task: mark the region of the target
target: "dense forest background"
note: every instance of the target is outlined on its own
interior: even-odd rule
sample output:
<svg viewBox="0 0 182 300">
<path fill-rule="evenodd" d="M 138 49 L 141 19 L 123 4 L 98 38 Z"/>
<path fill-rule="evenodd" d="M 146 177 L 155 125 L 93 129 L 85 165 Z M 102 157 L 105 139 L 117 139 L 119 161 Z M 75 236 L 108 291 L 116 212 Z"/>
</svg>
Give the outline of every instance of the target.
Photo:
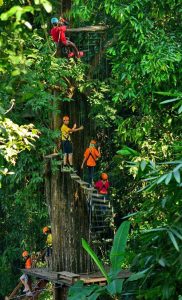
<svg viewBox="0 0 182 300">
<path fill-rule="evenodd" d="M 102 156 L 96 172 L 107 171 L 112 186 L 111 191 L 115 213 L 115 227 L 118 227 L 126 216 L 131 221 L 131 228 L 124 266 L 141 274 L 134 283 L 126 283 L 125 290 L 138 299 L 182 299 L 182 281 L 182 212 L 181 174 L 182 166 L 181 115 L 182 111 L 181 70 L 182 61 L 181 54 L 181 14 L 182 10 L 181 1 L 169 0 L 154 1 L 140 0 L 94 0 L 90 1 L 78 0 L 69 1 L 25 0 L 1 1 L 0 30 L 0 73 L 0 159 L 1 163 L 0 174 L 1 185 L 0 194 L 0 294 L 2 298 L 14 288 L 20 275 L 21 253 L 25 248 L 32 252 L 41 250 L 45 243 L 41 228 L 49 223 L 48 212 L 44 194 L 44 156 L 58 150 L 60 131 L 55 128 L 52 119 L 55 114 L 62 117 L 64 112 L 70 113 L 70 107 L 75 102 L 84 108 L 82 113 L 74 111 L 74 122 L 84 123 L 85 132 L 80 145 L 74 150 L 77 169 L 81 163 L 83 151 L 90 137 L 96 138 L 101 146 Z M 74 42 L 83 50 L 87 50 L 85 58 L 77 61 L 53 57 L 55 47 L 49 35 L 51 26 L 50 17 L 62 15 L 70 20 L 70 27 L 79 27 L 102 24 L 108 26 L 95 53 L 91 47 L 90 36 L 82 34 L 73 34 Z M 92 39 L 97 40 L 99 35 L 93 34 Z M 99 52 L 99 59 L 93 59 Z"/>
</svg>

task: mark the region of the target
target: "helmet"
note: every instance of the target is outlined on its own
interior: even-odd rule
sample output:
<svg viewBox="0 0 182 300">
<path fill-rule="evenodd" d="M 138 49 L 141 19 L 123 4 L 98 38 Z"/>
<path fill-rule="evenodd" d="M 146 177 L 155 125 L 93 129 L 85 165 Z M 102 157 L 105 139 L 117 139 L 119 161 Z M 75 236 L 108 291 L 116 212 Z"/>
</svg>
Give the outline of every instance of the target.
<svg viewBox="0 0 182 300">
<path fill-rule="evenodd" d="M 96 142 L 95 140 L 91 140 L 90 143 L 90 144 L 94 144 L 95 146 Z"/>
<path fill-rule="evenodd" d="M 51 24 L 57 24 L 58 22 L 58 18 L 53 17 L 52 19 L 51 17 Z"/>
<path fill-rule="evenodd" d="M 48 232 L 50 231 L 48 230 L 50 230 L 48 226 L 47 226 L 43 228 L 43 232 L 44 234 Z"/>
<path fill-rule="evenodd" d="M 103 180 L 107 180 L 108 179 L 108 175 L 106 173 L 102 173 L 101 176 L 102 181 Z"/>
<path fill-rule="evenodd" d="M 69 120 L 69 116 L 64 116 L 63 119 L 63 121 L 68 121 Z"/>
<path fill-rule="evenodd" d="M 27 257 L 29 255 L 28 251 L 24 251 L 22 254 L 22 257 Z"/>
</svg>

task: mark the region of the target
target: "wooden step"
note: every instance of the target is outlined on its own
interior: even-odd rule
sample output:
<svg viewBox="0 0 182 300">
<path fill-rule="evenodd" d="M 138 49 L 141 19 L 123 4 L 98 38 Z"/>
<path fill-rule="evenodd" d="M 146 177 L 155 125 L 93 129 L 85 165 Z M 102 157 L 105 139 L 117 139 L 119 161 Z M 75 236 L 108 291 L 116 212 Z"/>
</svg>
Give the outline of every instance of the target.
<svg viewBox="0 0 182 300">
<path fill-rule="evenodd" d="M 71 173 L 70 175 L 72 179 L 75 179 L 76 180 L 81 178 L 76 174 L 73 174 Z"/>
<path fill-rule="evenodd" d="M 94 203 L 107 204 L 109 206 L 110 205 L 109 200 L 100 199 L 96 198 L 92 198 L 90 202 L 94 205 Z"/>
<path fill-rule="evenodd" d="M 64 271 L 62 272 L 57 272 L 57 279 L 69 281 L 69 283 L 73 284 L 78 280 L 80 279 L 80 275 L 73 273 Z"/>
<path fill-rule="evenodd" d="M 100 203 L 92 203 L 92 208 L 97 207 L 101 207 L 102 206 L 107 208 L 111 208 L 110 207 L 108 204 Z"/>
<path fill-rule="evenodd" d="M 54 158 L 58 156 L 61 156 L 61 154 L 57 153 L 53 153 L 45 156 L 43 157 L 47 159 L 48 158 L 49 159 Z"/>
</svg>

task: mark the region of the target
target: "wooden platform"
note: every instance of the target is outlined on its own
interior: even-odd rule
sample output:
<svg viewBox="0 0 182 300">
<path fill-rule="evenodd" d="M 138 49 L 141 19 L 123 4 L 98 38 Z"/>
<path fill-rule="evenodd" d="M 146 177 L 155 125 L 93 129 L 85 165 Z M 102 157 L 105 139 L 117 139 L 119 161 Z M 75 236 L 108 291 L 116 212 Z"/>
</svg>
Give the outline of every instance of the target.
<svg viewBox="0 0 182 300">
<path fill-rule="evenodd" d="M 60 272 L 48 271 L 47 269 L 43 268 L 33 268 L 31 269 L 22 269 L 22 272 L 33 277 L 35 277 L 39 279 L 44 279 L 45 281 L 49 281 L 63 286 L 70 286 L 76 282 L 76 281 L 81 280 L 86 284 L 93 284 L 95 283 L 103 285 L 106 283 L 106 280 L 101 273 L 97 272 L 88 274 L 76 274 L 69 272 L 65 272 L 67 271 Z M 126 270 L 119 272 L 118 278 L 123 278 L 121 279 L 127 278 L 131 275 L 131 271 Z"/>
<path fill-rule="evenodd" d="M 108 26 L 104 25 L 99 25 L 95 26 L 89 26 L 77 28 L 67 28 L 67 30 L 65 31 L 70 32 L 94 32 L 103 31 L 109 28 Z"/>
</svg>

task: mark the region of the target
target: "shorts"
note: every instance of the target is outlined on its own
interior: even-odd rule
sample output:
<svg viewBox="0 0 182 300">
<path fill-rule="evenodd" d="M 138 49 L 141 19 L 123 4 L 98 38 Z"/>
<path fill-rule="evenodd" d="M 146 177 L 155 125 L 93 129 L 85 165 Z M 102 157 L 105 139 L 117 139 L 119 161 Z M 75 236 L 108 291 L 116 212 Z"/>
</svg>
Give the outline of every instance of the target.
<svg viewBox="0 0 182 300">
<path fill-rule="evenodd" d="M 46 257 L 48 257 L 52 256 L 52 247 L 47 247 L 46 250 Z"/>
<path fill-rule="evenodd" d="M 23 274 L 20 278 L 20 280 L 22 280 L 26 282 L 27 284 L 29 279 L 29 278 L 27 274 Z"/>
<path fill-rule="evenodd" d="M 72 149 L 72 145 L 71 141 L 67 140 L 66 141 L 62 141 L 63 150 L 63 154 L 72 154 L 73 150 Z"/>
</svg>

